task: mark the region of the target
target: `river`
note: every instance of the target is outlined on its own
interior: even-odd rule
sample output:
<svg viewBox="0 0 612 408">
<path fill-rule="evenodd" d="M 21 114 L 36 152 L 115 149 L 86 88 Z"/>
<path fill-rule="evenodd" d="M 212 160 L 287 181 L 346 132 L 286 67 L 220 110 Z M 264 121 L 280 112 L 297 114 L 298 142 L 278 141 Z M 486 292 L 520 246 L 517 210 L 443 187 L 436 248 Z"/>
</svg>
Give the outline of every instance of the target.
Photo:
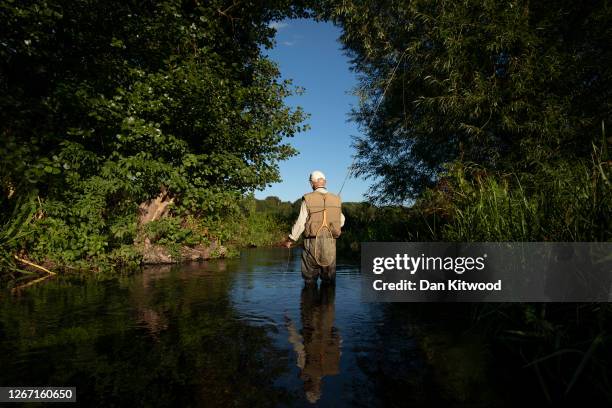
<svg viewBox="0 0 612 408">
<path fill-rule="evenodd" d="M 300 250 L 277 249 L 244 250 L 240 258 L 170 266 L 147 267 L 142 272 L 109 276 L 62 276 L 30 288 L 16 295 L 2 297 L 0 315 L 0 384 L 14 386 L 76 386 L 79 405 L 94 406 L 324 406 L 434 406 L 447 399 L 446 394 L 451 393 L 456 401 L 461 389 L 437 389 L 439 382 L 452 383 L 440 370 L 432 370 L 427 363 L 427 352 L 415 338 L 414 327 L 398 305 L 361 302 L 359 267 L 339 260 L 336 285 L 305 288 L 300 275 Z"/>
</svg>

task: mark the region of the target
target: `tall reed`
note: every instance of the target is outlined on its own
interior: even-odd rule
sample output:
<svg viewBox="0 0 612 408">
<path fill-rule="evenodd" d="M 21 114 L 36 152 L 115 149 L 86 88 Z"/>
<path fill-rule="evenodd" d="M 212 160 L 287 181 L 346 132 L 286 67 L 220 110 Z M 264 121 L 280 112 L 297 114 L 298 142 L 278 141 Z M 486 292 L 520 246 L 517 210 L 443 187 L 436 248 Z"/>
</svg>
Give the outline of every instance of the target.
<svg viewBox="0 0 612 408">
<path fill-rule="evenodd" d="M 36 211 L 35 201 L 32 197 L 24 198 L 0 198 L 0 283 L 3 287 L 5 282 L 15 283 L 23 279 L 29 278 L 33 273 L 19 267 L 17 262 L 15 256 L 28 232 L 27 227 L 33 219 Z"/>
<path fill-rule="evenodd" d="M 446 197 L 452 209 L 450 220 L 443 228 L 441 239 L 455 242 L 478 241 L 612 241 L 612 190 L 609 182 L 612 177 L 612 165 L 605 148 L 593 146 L 592 160 L 561 161 L 549 164 L 537 163 L 532 172 L 491 173 L 475 165 L 456 163 L 451 167 L 447 176 L 451 181 Z"/>
<path fill-rule="evenodd" d="M 431 193 L 433 207 L 444 208 L 445 220 L 437 236 L 437 240 L 458 242 L 491 241 L 612 241 L 612 162 L 604 133 L 600 147 L 593 144 L 590 159 L 560 160 L 548 163 L 532 163 L 527 167 L 504 173 L 492 172 L 473 164 L 456 163 L 451 166 L 437 189 Z M 612 404 L 612 356 L 611 349 L 612 306 L 605 304 L 513 304 L 474 304 L 471 309 L 473 323 L 481 327 L 490 334 L 490 343 L 498 345 L 497 364 L 501 367 L 515 367 L 533 375 L 543 398 L 550 403 L 568 402 L 587 392 L 594 392 L 593 397 Z"/>
</svg>

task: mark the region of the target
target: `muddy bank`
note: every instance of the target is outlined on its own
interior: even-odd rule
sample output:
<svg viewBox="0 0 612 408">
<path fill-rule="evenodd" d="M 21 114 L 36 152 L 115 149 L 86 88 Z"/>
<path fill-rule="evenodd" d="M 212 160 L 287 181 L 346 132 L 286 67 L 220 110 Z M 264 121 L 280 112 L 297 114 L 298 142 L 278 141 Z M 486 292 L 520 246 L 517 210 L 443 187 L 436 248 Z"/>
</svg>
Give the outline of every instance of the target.
<svg viewBox="0 0 612 408">
<path fill-rule="evenodd" d="M 137 245 L 138 250 L 142 257 L 142 265 L 166 264 L 170 264 L 193 261 L 199 261 L 211 259 L 222 258 L 228 256 L 228 251 L 226 247 L 215 242 L 208 245 L 199 245 L 192 247 L 183 246 L 177 250 L 173 250 L 165 246 L 152 244 L 147 239 L 143 244 Z"/>
</svg>

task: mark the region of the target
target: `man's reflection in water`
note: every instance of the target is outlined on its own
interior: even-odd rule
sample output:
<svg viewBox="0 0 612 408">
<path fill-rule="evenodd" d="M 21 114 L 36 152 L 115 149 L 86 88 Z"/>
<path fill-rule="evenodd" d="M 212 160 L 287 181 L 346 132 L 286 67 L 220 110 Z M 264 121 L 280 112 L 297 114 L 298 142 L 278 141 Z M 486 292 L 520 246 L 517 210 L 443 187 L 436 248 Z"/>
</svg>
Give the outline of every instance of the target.
<svg viewBox="0 0 612 408">
<path fill-rule="evenodd" d="M 341 340 L 338 330 L 334 327 L 335 309 L 335 285 L 322 283 L 320 289 L 315 283 L 306 285 L 303 289 L 301 295 L 301 313 L 302 327 L 301 334 L 297 332 L 295 326 L 291 320 L 287 319 L 287 326 L 289 334 L 289 341 L 292 345 L 297 355 L 297 364 L 301 371 L 299 376 L 304 382 L 304 389 L 309 402 L 314 403 L 320 399 L 322 391 L 322 378 L 327 375 L 334 375 L 339 373 L 340 351 Z"/>
</svg>

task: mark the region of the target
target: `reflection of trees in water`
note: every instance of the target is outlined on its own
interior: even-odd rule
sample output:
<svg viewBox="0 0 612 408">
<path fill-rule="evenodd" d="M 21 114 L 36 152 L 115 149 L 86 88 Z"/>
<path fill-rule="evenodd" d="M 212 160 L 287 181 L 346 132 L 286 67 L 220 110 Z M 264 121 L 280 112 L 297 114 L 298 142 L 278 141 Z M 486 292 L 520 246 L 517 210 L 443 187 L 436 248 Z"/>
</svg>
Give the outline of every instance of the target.
<svg viewBox="0 0 612 408">
<path fill-rule="evenodd" d="M 155 289 L 155 282 L 168 276 L 172 267 L 168 265 L 144 269 L 142 274 L 136 280 L 130 294 L 137 313 L 136 319 L 146 327 L 153 338 L 157 339 L 160 332 L 168 328 L 168 321 L 165 316 L 163 311 L 158 312 L 155 308 L 149 305 L 149 302 Z"/>
<path fill-rule="evenodd" d="M 158 282 L 169 279 L 174 279 L 181 286 L 187 281 L 195 277 L 211 276 L 212 273 L 225 272 L 227 268 L 225 260 L 219 260 L 214 263 L 214 267 L 208 262 L 177 266 L 178 265 L 159 265 L 145 268 L 134 280 L 130 293 L 133 305 L 136 310 L 136 320 L 140 322 L 146 327 L 153 338 L 157 339 L 160 332 L 168 328 L 167 309 L 164 305 L 171 306 L 182 300 L 173 298 L 174 291 L 164 293 L 158 285 Z M 160 295 L 165 298 L 167 293 L 170 297 L 169 302 L 158 302 Z M 218 288 L 222 291 L 227 287 Z"/>
<path fill-rule="evenodd" d="M 289 341 L 293 346 L 297 356 L 297 364 L 301 371 L 300 376 L 304 383 L 304 391 L 309 402 L 314 403 L 320 399 L 322 392 L 322 380 L 324 376 L 335 375 L 339 372 L 341 338 L 337 329 L 334 325 L 335 313 L 335 285 L 322 284 L 320 288 L 316 285 L 306 285 L 303 289 L 301 295 L 301 310 L 302 330 L 300 335 L 297 331 L 292 321 L 288 320 L 287 325 L 289 333 Z"/>
<path fill-rule="evenodd" d="M 373 384 L 368 390 L 361 383 L 356 384 L 354 400 L 369 406 L 469 407 L 513 407 L 517 405 L 511 398 L 513 381 L 499 381 L 499 374 L 490 370 L 488 364 L 490 350 L 484 339 L 470 323 L 469 311 L 471 306 L 467 303 L 389 303 L 381 305 L 379 321 L 376 325 L 376 346 L 369 349 L 362 349 L 363 353 L 357 363 Z M 497 394 L 502 387 L 508 391 L 508 395 Z"/>
<path fill-rule="evenodd" d="M 390 407 L 407 406 L 430 407 L 444 406 L 445 401 L 439 398 L 439 390 L 433 387 L 428 376 L 428 370 L 424 363 L 424 359 L 412 333 L 410 313 L 413 304 L 405 303 L 390 303 L 386 304 L 370 304 L 372 321 L 366 323 L 370 328 L 368 341 L 359 343 L 352 350 L 355 356 L 355 364 L 364 375 L 354 380 L 351 389 L 351 399 L 354 405 L 374 407 Z"/>
<path fill-rule="evenodd" d="M 272 406 L 288 402 L 288 393 L 273 386 L 274 380 L 286 370 L 281 354 L 273 345 L 264 327 L 252 326 L 239 320 L 229 298 L 229 289 L 232 283 L 231 273 L 220 273 L 180 267 L 136 275 L 118 285 L 116 281 L 100 282 L 90 280 L 73 285 L 59 280 L 32 290 L 27 300 L 16 302 L 5 299 L 1 301 L 0 322 L 0 384 L 57 385 L 77 386 L 79 403 L 86 406 L 211 406 Z"/>
</svg>

